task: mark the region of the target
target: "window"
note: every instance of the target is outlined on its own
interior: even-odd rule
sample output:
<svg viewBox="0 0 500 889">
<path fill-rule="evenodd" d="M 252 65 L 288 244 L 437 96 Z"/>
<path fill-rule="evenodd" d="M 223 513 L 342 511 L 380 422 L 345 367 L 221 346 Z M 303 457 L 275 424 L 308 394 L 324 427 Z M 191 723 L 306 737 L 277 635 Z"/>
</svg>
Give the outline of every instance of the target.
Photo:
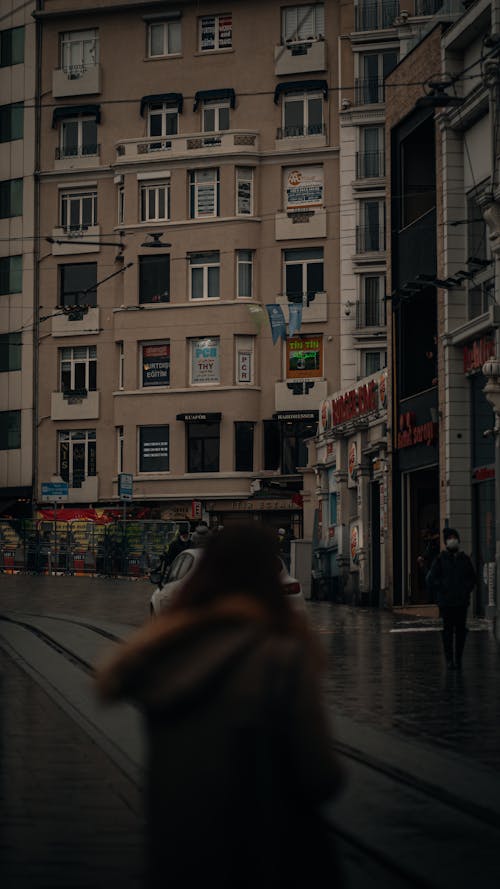
<svg viewBox="0 0 500 889">
<path fill-rule="evenodd" d="M 97 189 L 87 191 L 73 190 L 61 193 L 61 207 L 60 212 L 61 226 L 68 231 L 80 231 L 97 224 Z"/>
<path fill-rule="evenodd" d="M 401 143 L 401 174 L 402 178 L 401 195 L 401 222 L 403 227 L 411 224 L 436 206 L 435 149 L 434 120 L 430 119 L 419 126 L 405 139 Z"/>
<path fill-rule="evenodd" d="M 202 128 L 203 132 L 216 132 L 230 129 L 230 104 L 229 100 L 215 100 L 204 100 L 202 115 Z"/>
<path fill-rule="evenodd" d="M 80 488 L 87 478 L 96 476 L 96 432 L 94 428 L 89 430 L 75 430 L 59 431 L 58 435 L 59 455 L 59 473 L 63 481 L 67 482 L 71 488 Z"/>
<path fill-rule="evenodd" d="M 370 178 L 381 177 L 385 175 L 384 140 L 384 128 L 379 126 L 368 126 L 360 128 L 360 151 L 357 157 L 357 178 Z"/>
<path fill-rule="evenodd" d="M 357 253 L 373 252 L 377 252 L 385 250 L 385 202 L 382 200 L 366 200 L 360 202 L 360 217 L 361 223 L 358 227 L 357 236 Z"/>
<path fill-rule="evenodd" d="M 170 217 L 170 180 L 155 182 L 145 182 L 140 184 L 140 218 L 141 222 L 159 221 L 168 220 Z"/>
<path fill-rule="evenodd" d="M 201 52 L 225 49 L 232 47 L 232 14 L 219 14 L 217 15 L 201 17 L 199 21 L 199 47 Z"/>
<path fill-rule="evenodd" d="M 23 268 L 22 261 L 23 259 L 22 255 L 17 255 L 0 258 L 0 294 L 3 295 L 22 292 L 22 274 Z"/>
<path fill-rule="evenodd" d="M 314 39 L 325 35 L 324 8 L 324 3 L 319 4 L 314 4 L 286 7 L 282 12 L 282 38 L 283 42 L 301 40 Z"/>
<path fill-rule="evenodd" d="M 167 137 L 178 133 L 179 104 L 175 101 L 165 101 L 161 102 L 153 102 L 148 105 L 148 113 L 147 117 L 148 125 L 148 133 L 149 137 Z M 169 147 L 165 142 L 156 142 L 149 145 L 149 150 L 159 150 Z"/>
<path fill-rule="evenodd" d="M 190 362 L 191 368 L 190 381 L 191 385 L 220 384 L 220 342 L 219 337 L 205 337 L 205 338 L 190 339 Z"/>
<path fill-rule="evenodd" d="M 285 292 L 289 302 L 309 304 L 314 299 L 316 292 L 322 292 L 324 288 L 323 279 L 323 248 L 299 248 L 284 251 Z"/>
<path fill-rule="evenodd" d="M 356 30 L 375 30 L 389 28 L 393 27 L 394 20 L 399 13 L 399 0 L 358 0 L 358 4 L 355 6 L 356 20 Z M 416 16 L 420 13 L 415 12 Z M 443 0 L 439 0 L 440 4 Z"/>
<path fill-rule="evenodd" d="M 169 425 L 159 425 L 157 426 L 145 426 L 139 427 L 139 471 L 156 473 L 169 471 Z"/>
<path fill-rule="evenodd" d="M 254 336 L 243 336 L 237 335 L 235 338 L 235 355 L 236 369 L 235 378 L 237 384 L 252 384 L 254 381 L 254 344 L 255 340 Z"/>
<path fill-rule="evenodd" d="M 23 180 L 20 178 L 0 181 L 0 218 L 4 218 L 21 216 L 23 212 Z"/>
<path fill-rule="evenodd" d="M 253 471 L 254 459 L 254 422 L 234 422 L 235 436 L 235 471 L 240 472 Z"/>
<path fill-rule="evenodd" d="M 158 342 L 143 343 L 141 350 L 141 386 L 145 388 L 170 385 L 170 341 L 164 341 Z"/>
<path fill-rule="evenodd" d="M 361 300 L 358 305 L 357 322 L 357 327 L 373 326 L 374 327 L 382 327 L 386 324 L 384 295 L 385 297 L 385 277 L 380 275 L 366 275 L 361 278 Z"/>
<path fill-rule="evenodd" d="M 281 472 L 286 475 L 290 475 L 297 474 L 303 467 L 307 466 L 308 458 L 306 440 L 312 437 L 316 434 L 317 422 L 313 420 L 287 420 L 281 424 Z"/>
<path fill-rule="evenodd" d="M 187 473 L 219 472 L 220 432 L 220 422 L 186 422 L 187 450 Z"/>
<path fill-rule="evenodd" d="M 292 379 L 323 377 L 323 346 L 322 335 L 305 337 L 298 336 L 287 339 L 286 344 L 286 379 Z"/>
<path fill-rule="evenodd" d="M 60 291 L 59 306 L 73 306 L 77 305 L 86 306 L 95 306 L 97 303 L 97 295 L 96 291 L 97 279 L 97 263 L 81 263 L 79 264 L 69 264 L 59 266 L 59 277 Z"/>
<path fill-rule="evenodd" d="M 95 117 L 81 117 L 77 118 L 63 120 L 61 124 L 61 140 L 59 152 L 59 158 L 90 156 L 98 155 L 99 147 L 97 143 L 97 122 Z"/>
<path fill-rule="evenodd" d="M 64 393 L 77 392 L 81 394 L 96 390 L 97 351 L 95 346 L 84 346 L 82 347 L 68 347 L 59 349 L 60 363 L 60 391 Z"/>
<path fill-rule="evenodd" d="M 487 226 L 478 200 L 482 191 L 481 187 L 469 192 L 466 196 L 467 218 L 467 229 L 466 233 L 467 243 L 467 257 L 475 261 L 475 265 L 470 266 L 475 273 L 474 279 L 467 282 L 468 300 L 468 317 L 471 319 L 486 312 L 494 301 L 494 286 L 495 282 L 493 274 L 494 266 L 491 262 L 491 253 Z"/>
<path fill-rule="evenodd" d="M 98 62 L 98 54 L 99 46 L 97 29 L 89 29 L 87 30 L 64 32 L 61 37 L 61 66 L 70 79 L 76 79 L 80 77 L 90 68 L 95 66 Z"/>
<path fill-rule="evenodd" d="M 21 445 L 21 410 L 12 410 L 10 411 L 4 411 L 0 412 L 0 450 L 20 449 Z"/>
<path fill-rule="evenodd" d="M 125 190 L 124 185 L 119 185 L 118 189 L 117 204 L 117 219 L 118 225 L 124 224 L 125 208 Z"/>
<path fill-rule="evenodd" d="M 0 32 L 0 67 L 10 66 L 23 63 L 24 61 L 24 26 L 8 29 L 6 29 Z"/>
<path fill-rule="evenodd" d="M 189 255 L 190 271 L 190 280 L 191 292 L 190 296 L 191 300 L 218 298 L 220 297 L 220 254 L 218 250 L 213 252 L 195 253 Z"/>
<path fill-rule="evenodd" d="M 18 140 L 23 138 L 24 108 L 23 103 L 17 103 L 8 105 L 0 106 L 0 143 Z"/>
<path fill-rule="evenodd" d="M 170 276 L 170 257 L 167 253 L 157 256 L 139 256 L 139 303 L 142 304 L 169 302 Z"/>
<path fill-rule="evenodd" d="M 0 372 L 8 372 L 21 370 L 21 339 L 22 335 L 19 331 L 19 333 L 0 334 Z"/>
<path fill-rule="evenodd" d="M 124 428 L 125 427 L 121 426 L 116 427 L 117 445 L 117 474 L 123 473 L 124 459 Z"/>
<path fill-rule="evenodd" d="M 283 138 L 314 135 L 322 134 L 324 130 L 323 123 L 323 94 L 316 92 L 302 92 L 298 93 L 287 93 L 283 99 L 283 126 L 279 136 Z"/>
<path fill-rule="evenodd" d="M 236 214 L 240 216 L 253 215 L 253 168 L 247 167 L 236 167 Z"/>
<path fill-rule="evenodd" d="M 377 372 L 386 366 L 386 351 L 364 351 L 362 354 L 362 376 L 368 376 Z"/>
<path fill-rule="evenodd" d="M 253 297 L 253 251 L 249 250 L 236 250 L 237 268 L 237 296 L 249 298 Z"/>
<path fill-rule="evenodd" d="M 385 98 L 384 91 L 384 79 L 391 72 L 398 62 L 398 53 L 394 50 L 381 53 L 366 53 L 360 57 L 360 78 L 357 83 L 356 98 L 356 102 L 360 104 L 370 104 L 383 102 Z"/>
<path fill-rule="evenodd" d="M 279 421 L 273 420 L 264 420 L 264 470 L 277 470 L 280 468 L 281 451 L 281 434 Z"/>
<path fill-rule="evenodd" d="M 163 21 L 148 24 L 148 57 L 154 58 L 181 53 L 181 23 L 178 21 Z"/>
<path fill-rule="evenodd" d="M 214 217 L 219 215 L 220 195 L 219 168 L 215 169 L 192 170 L 189 175 L 190 179 L 190 214 L 191 218 L 199 218 Z"/>
<path fill-rule="evenodd" d="M 329 497 L 329 525 L 334 527 L 337 523 L 337 493 L 330 492 Z"/>
<path fill-rule="evenodd" d="M 119 390 L 124 390 L 124 381 L 125 359 L 124 345 L 123 341 L 117 342 L 118 348 L 118 386 Z"/>
</svg>

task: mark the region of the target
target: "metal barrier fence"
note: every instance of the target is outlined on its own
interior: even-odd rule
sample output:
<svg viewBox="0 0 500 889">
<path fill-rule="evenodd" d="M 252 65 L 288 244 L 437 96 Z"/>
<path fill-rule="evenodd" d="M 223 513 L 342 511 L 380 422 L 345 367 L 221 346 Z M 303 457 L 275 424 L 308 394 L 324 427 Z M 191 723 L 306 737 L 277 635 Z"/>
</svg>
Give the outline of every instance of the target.
<svg viewBox="0 0 500 889">
<path fill-rule="evenodd" d="M 86 521 L 56 522 L 39 519 L 0 520 L 0 573 L 30 572 L 41 574 L 59 573 L 77 575 L 98 575 L 143 577 L 157 564 L 161 555 L 181 529 L 189 530 L 189 522 L 131 520 L 100 524 Z"/>
</svg>

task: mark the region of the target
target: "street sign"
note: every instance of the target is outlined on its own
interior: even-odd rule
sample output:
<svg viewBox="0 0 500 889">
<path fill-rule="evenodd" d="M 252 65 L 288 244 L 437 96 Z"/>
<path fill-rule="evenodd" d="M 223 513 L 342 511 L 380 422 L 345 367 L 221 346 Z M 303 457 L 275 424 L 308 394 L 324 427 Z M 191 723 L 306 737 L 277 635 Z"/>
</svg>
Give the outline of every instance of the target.
<svg viewBox="0 0 500 889">
<path fill-rule="evenodd" d="M 67 482 L 50 482 L 41 484 L 41 492 L 42 500 L 51 502 L 52 503 L 60 502 L 68 500 L 68 495 L 69 487 Z"/>
<path fill-rule="evenodd" d="M 133 475 L 130 473 L 120 473 L 118 479 L 119 484 L 118 485 L 119 495 L 120 499 L 125 500 L 131 500 L 133 497 Z"/>
</svg>

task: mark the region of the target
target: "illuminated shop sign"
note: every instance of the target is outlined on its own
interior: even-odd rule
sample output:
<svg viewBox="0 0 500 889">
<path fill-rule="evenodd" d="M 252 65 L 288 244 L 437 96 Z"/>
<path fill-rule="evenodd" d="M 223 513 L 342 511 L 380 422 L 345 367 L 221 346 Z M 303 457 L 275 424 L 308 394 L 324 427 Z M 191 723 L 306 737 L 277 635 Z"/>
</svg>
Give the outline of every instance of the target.
<svg viewBox="0 0 500 889">
<path fill-rule="evenodd" d="M 463 349 L 463 359 L 464 373 L 468 374 L 476 370 L 481 370 L 483 365 L 487 360 L 495 355 L 495 342 L 486 336 L 474 341 L 470 344 L 466 344 Z"/>
<path fill-rule="evenodd" d="M 419 444 L 423 444 L 430 446 L 437 442 L 438 432 L 438 423 L 430 421 L 417 425 L 414 412 L 406 412 L 399 417 L 399 430 L 397 438 L 397 448 L 401 449 Z"/>
<path fill-rule="evenodd" d="M 385 408 L 387 400 L 387 371 L 383 371 L 361 383 L 355 388 L 330 398 L 322 402 L 320 410 L 321 426 L 323 431 L 333 428 L 357 418 Z"/>
</svg>

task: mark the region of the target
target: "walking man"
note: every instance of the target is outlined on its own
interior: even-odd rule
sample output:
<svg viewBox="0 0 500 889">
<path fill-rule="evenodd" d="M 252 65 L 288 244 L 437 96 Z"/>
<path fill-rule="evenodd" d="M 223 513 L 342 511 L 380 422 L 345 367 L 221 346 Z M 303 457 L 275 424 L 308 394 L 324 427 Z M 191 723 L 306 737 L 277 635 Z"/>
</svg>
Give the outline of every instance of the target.
<svg viewBox="0 0 500 889">
<path fill-rule="evenodd" d="M 452 528 L 444 528 L 443 535 L 445 549 L 436 557 L 427 576 L 428 588 L 434 593 L 443 622 L 442 638 L 445 657 L 449 669 L 460 669 L 467 631 L 466 626 L 467 611 L 470 601 L 470 594 L 476 583 L 476 575 L 470 559 L 460 548 L 460 537 L 458 531 Z"/>
</svg>

